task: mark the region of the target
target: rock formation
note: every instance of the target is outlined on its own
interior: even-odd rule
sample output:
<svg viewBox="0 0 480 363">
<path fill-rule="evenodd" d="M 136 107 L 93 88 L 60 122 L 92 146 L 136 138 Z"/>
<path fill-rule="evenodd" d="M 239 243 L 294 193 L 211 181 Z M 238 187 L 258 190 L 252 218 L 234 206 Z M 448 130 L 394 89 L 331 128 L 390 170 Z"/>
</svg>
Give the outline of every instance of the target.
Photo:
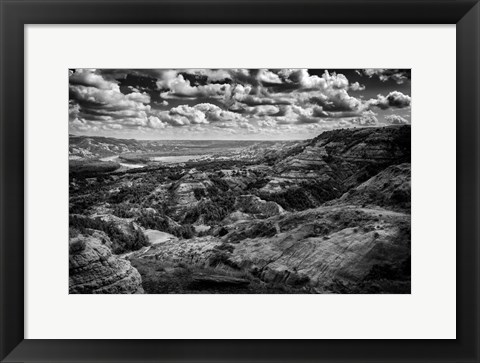
<svg viewBox="0 0 480 363">
<path fill-rule="evenodd" d="M 377 208 L 373 209 L 360 208 L 353 206 L 333 207 L 324 207 L 288 215 L 278 221 L 280 232 L 268 237 L 246 238 L 237 243 L 230 257 L 232 263 L 257 273 L 263 281 L 296 286 L 307 285 L 322 291 L 337 292 L 335 285 L 348 286 L 353 291 L 363 291 L 366 280 L 371 281 L 372 270 L 398 270 L 407 266 L 410 255 L 409 215 Z M 408 277 L 404 274 L 400 280 Z"/>
<path fill-rule="evenodd" d="M 394 126 L 392 127 L 370 129 L 366 128 L 327 131 L 317 137 L 306 142 L 299 143 L 296 147 L 292 147 L 287 154 L 281 153 L 279 157 L 272 162 L 274 172 L 269 182 L 261 190 L 267 193 L 285 193 L 286 190 L 300 188 L 305 190 L 311 187 L 307 193 L 311 195 L 312 205 L 317 206 L 326 201 L 338 198 L 350 189 L 357 186 L 391 165 L 410 162 L 410 126 Z"/>
<path fill-rule="evenodd" d="M 411 200 L 411 166 L 408 162 L 403 164 L 390 166 L 362 184 L 346 193 L 340 198 L 338 202 L 345 202 L 350 204 L 365 205 L 373 205 L 390 208 L 398 210 L 410 210 Z"/>
<path fill-rule="evenodd" d="M 284 209 L 276 203 L 271 201 L 267 202 L 254 195 L 241 195 L 236 198 L 235 209 L 242 213 L 253 214 L 257 218 L 266 218 L 284 213 Z"/>
<path fill-rule="evenodd" d="M 289 292 L 362 293 L 410 293 L 410 126 L 393 126 L 380 128 L 364 128 L 327 131 L 310 140 L 284 142 L 264 147 L 252 146 L 237 154 L 238 159 L 223 159 L 117 174 L 118 179 L 81 181 L 95 193 L 94 197 L 77 193 L 70 203 L 88 211 L 84 217 L 70 214 L 72 222 L 76 221 L 83 236 L 71 241 L 71 288 L 75 292 L 136 291 L 140 284 L 138 273 L 125 259 L 129 260 L 142 274 L 144 289 L 155 293 L 205 291 L 187 286 L 189 282 L 221 292 L 220 285 L 236 285 L 249 289 L 285 289 Z M 146 228 L 151 244 L 125 244 Z M 129 211 L 128 219 L 113 215 L 123 210 Z M 127 193 L 130 188 L 136 190 L 134 199 Z M 124 257 L 112 256 L 108 248 Z M 88 224 L 77 218 L 92 218 Z M 169 232 L 176 237 L 164 238 Z"/>
<path fill-rule="evenodd" d="M 258 221 L 246 221 L 228 226 L 228 234 L 223 237 L 198 237 L 188 240 L 170 241 L 147 248 L 149 252 L 137 251 L 131 254 L 129 258 L 153 259 L 159 264 L 184 264 L 188 266 L 213 266 L 219 265 L 238 271 L 245 271 L 266 283 L 276 286 L 287 286 L 293 288 L 304 288 L 308 291 L 364 293 L 368 292 L 407 293 L 410 288 L 409 276 L 410 256 L 410 215 L 377 207 L 366 208 L 353 205 L 335 205 L 321 207 L 300 212 L 287 213 Z"/>
<path fill-rule="evenodd" d="M 96 237 L 80 235 L 71 239 L 69 245 L 69 293 L 74 294 L 102 294 L 106 293 L 111 294 L 122 294 L 143 293 L 142 282 L 141 276 L 136 269 L 132 267 L 129 261 L 120 258 L 112 254 L 111 250 Z"/>
</svg>

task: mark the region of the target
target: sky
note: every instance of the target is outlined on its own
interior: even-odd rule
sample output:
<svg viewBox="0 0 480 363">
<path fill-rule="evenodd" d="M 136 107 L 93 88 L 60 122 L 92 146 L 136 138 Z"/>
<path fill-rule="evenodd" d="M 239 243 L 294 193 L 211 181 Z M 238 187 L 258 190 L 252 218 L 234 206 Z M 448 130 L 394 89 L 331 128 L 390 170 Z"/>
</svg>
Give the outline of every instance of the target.
<svg viewBox="0 0 480 363">
<path fill-rule="evenodd" d="M 165 139 L 192 140 L 288 140 L 312 138 L 326 130 L 341 128 L 382 126 L 411 123 L 411 71 L 406 69 L 70 69 L 69 74 L 69 134 L 157 140 Z"/>
</svg>

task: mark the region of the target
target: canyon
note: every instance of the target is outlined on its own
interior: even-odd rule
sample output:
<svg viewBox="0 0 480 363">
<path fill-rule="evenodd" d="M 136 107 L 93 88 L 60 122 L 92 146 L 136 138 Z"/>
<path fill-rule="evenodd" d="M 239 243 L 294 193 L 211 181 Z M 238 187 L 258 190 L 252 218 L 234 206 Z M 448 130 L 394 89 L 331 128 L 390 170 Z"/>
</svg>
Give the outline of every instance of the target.
<svg viewBox="0 0 480 363">
<path fill-rule="evenodd" d="M 70 293 L 245 293 L 410 293 L 411 247 L 411 127 L 399 126 L 354 128 L 325 131 L 313 139 L 281 142 L 227 141 L 146 141 L 70 136 L 70 239 Z M 165 158 L 176 157 L 180 158 L 178 162 Z M 181 156 L 201 155 L 194 159 Z M 129 168 L 121 163 L 139 166 Z"/>
</svg>

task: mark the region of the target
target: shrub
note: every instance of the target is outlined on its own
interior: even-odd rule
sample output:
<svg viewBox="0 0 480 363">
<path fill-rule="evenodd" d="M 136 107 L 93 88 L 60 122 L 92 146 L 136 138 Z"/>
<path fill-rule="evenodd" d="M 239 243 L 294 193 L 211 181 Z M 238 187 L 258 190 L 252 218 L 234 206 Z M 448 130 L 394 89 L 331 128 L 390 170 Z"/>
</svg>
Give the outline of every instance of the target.
<svg viewBox="0 0 480 363">
<path fill-rule="evenodd" d="M 103 173 L 108 173 L 114 171 L 120 167 L 120 164 L 113 162 L 91 161 L 72 161 L 72 159 L 69 163 L 69 172 L 70 176 L 79 178 L 84 177 L 91 177 L 96 176 Z"/>
<path fill-rule="evenodd" d="M 392 202 L 401 206 L 401 207 L 405 207 L 408 206 L 411 201 L 410 198 L 410 194 L 406 191 L 397 189 L 393 191 L 391 198 Z"/>
<path fill-rule="evenodd" d="M 86 243 L 84 239 L 80 239 L 69 243 L 69 253 L 71 254 L 75 254 L 80 252 L 84 250 L 86 246 Z"/>
<path fill-rule="evenodd" d="M 256 179 L 256 180 L 247 184 L 246 188 L 247 190 L 256 189 L 260 189 L 267 185 L 269 181 L 269 179 L 263 178 L 259 178 L 261 179 Z"/>
<path fill-rule="evenodd" d="M 169 233 L 171 233 L 171 228 L 166 217 L 161 215 L 159 216 L 155 214 L 151 213 L 143 213 L 138 217 L 136 218 L 136 222 L 144 227 L 144 228 L 157 230 Z"/>
<path fill-rule="evenodd" d="M 205 190 L 200 188 L 194 188 L 193 191 L 194 195 L 197 200 L 201 200 L 202 198 L 206 196 Z"/>
<path fill-rule="evenodd" d="M 118 204 L 113 207 L 112 214 L 121 218 L 133 218 L 135 215 L 136 214 L 131 211 L 131 207 L 128 205 L 122 204 Z"/>
<path fill-rule="evenodd" d="M 383 280 L 381 279 L 390 280 L 410 280 L 411 272 L 411 261 L 410 256 L 400 263 L 395 265 L 381 264 L 377 264 L 373 265 L 368 274 L 364 277 L 363 281 L 378 280 Z"/>
<path fill-rule="evenodd" d="M 217 176 L 210 176 L 210 179 L 214 186 L 224 192 L 229 190 L 230 188 L 227 182 L 223 179 Z M 216 195 L 216 190 L 215 193 Z"/>
<path fill-rule="evenodd" d="M 217 267 L 222 265 L 230 267 L 234 269 L 239 269 L 239 266 L 237 265 L 232 261 L 230 259 L 231 254 L 225 251 L 221 250 L 215 250 L 215 252 L 213 253 L 209 259 L 208 264 L 211 267 Z"/>
<path fill-rule="evenodd" d="M 263 199 L 269 201 L 273 201 L 280 205 L 287 210 L 303 210 L 315 207 L 325 202 L 339 197 L 342 193 L 339 187 L 333 184 L 333 182 L 322 182 L 321 184 L 313 183 L 307 183 L 303 182 L 297 187 L 293 187 L 285 191 L 278 193 L 260 193 L 258 196 Z"/>
<path fill-rule="evenodd" d="M 78 230 L 83 234 L 87 233 L 86 229 L 93 229 L 105 232 L 110 239 L 114 244 L 113 252 L 116 254 L 137 250 L 150 244 L 147 238 L 139 228 L 135 228 L 134 224 L 130 223 L 129 228 L 131 233 L 130 235 L 123 232 L 111 221 L 104 221 L 100 219 L 94 219 L 86 217 L 70 216 L 70 227 Z"/>
<path fill-rule="evenodd" d="M 191 224 L 187 224 L 180 227 L 177 236 L 185 239 L 189 239 L 195 236 L 195 230 Z"/>
<path fill-rule="evenodd" d="M 194 223 L 201 216 L 203 217 L 205 222 L 217 222 L 223 220 L 227 215 L 233 211 L 234 204 L 235 200 L 234 196 L 230 194 L 221 194 L 216 196 L 215 196 L 208 200 L 204 200 L 200 201 L 197 205 L 189 209 L 184 218 L 184 223 Z"/>
<path fill-rule="evenodd" d="M 228 234 L 229 233 L 228 229 L 224 228 L 226 227 L 221 227 L 218 231 L 218 236 L 221 237 L 222 237 Z"/>
</svg>

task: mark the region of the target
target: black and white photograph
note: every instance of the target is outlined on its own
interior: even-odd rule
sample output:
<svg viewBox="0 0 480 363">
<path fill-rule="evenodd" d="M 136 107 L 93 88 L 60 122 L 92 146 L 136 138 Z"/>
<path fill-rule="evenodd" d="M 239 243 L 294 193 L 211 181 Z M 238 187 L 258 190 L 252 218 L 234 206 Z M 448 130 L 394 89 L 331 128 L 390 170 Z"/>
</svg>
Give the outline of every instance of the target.
<svg viewBox="0 0 480 363">
<path fill-rule="evenodd" d="M 356 69 L 68 69 L 69 107 L 68 147 L 69 169 L 69 294 L 411 294 L 411 69 Z"/>
</svg>

